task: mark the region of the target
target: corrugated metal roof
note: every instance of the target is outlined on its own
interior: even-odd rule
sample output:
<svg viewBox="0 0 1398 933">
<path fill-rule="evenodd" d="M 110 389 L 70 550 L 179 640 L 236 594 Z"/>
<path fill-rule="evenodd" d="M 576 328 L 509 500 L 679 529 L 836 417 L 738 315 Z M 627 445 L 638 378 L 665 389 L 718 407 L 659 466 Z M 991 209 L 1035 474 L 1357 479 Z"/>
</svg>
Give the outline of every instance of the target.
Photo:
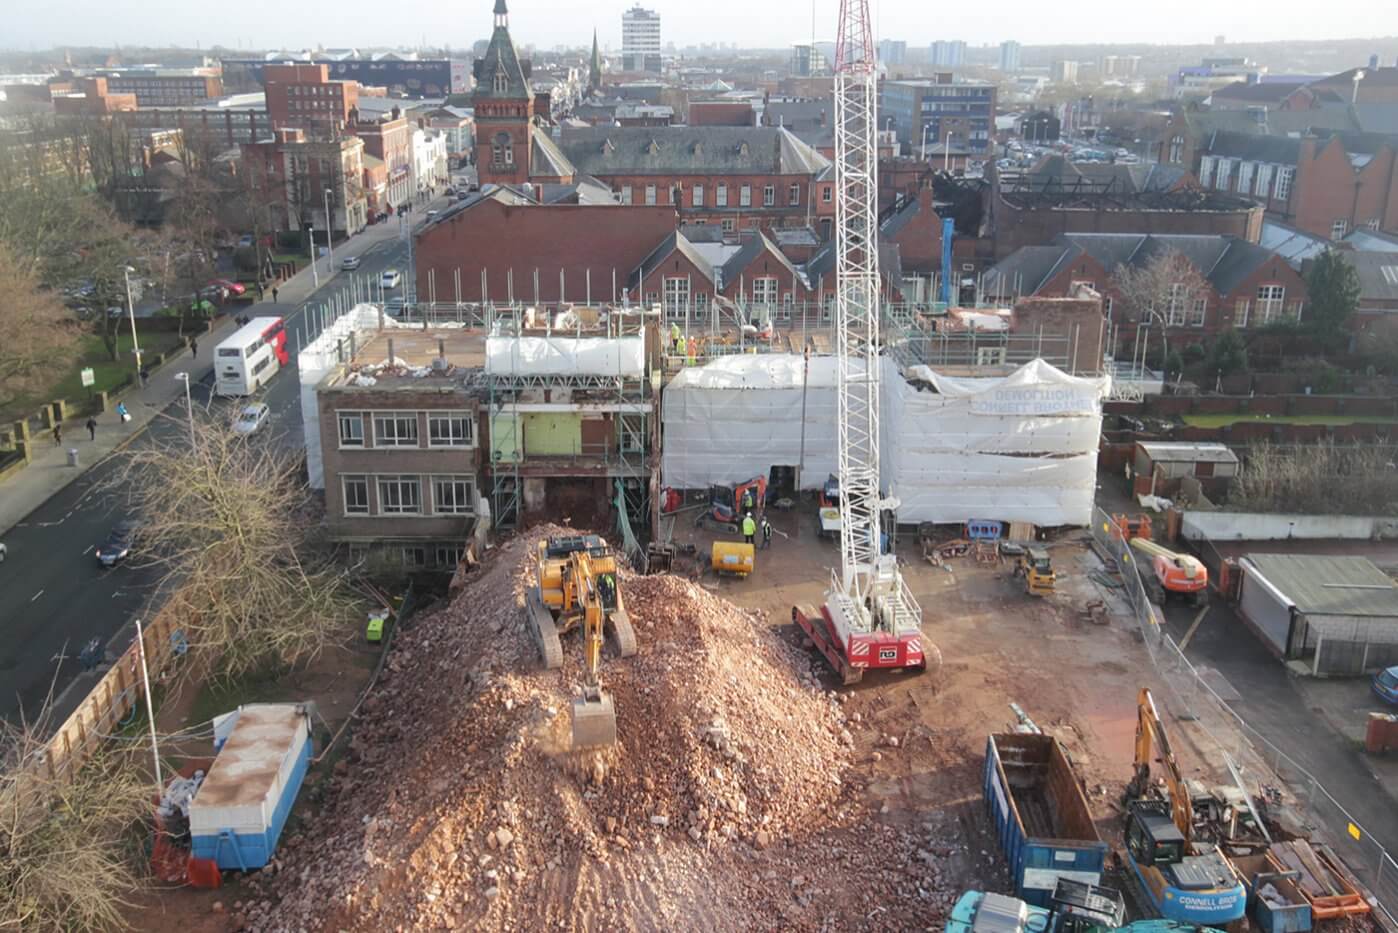
<svg viewBox="0 0 1398 933">
<path fill-rule="evenodd" d="M 1381 617 L 1398 617 L 1398 590 L 1391 579 L 1366 558 L 1353 556 L 1282 554 L 1247 554 L 1245 559 L 1270 585 L 1290 599 L 1299 611 L 1306 614 Z"/>
<path fill-rule="evenodd" d="M 1176 442 L 1138 442 L 1138 446 L 1155 462 L 1197 462 L 1238 463 L 1238 457 L 1225 445 L 1212 443 Z"/>
<path fill-rule="evenodd" d="M 195 798 L 195 804 L 201 807 L 253 804 L 263 801 L 273 787 L 282 763 L 293 747 L 298 731 L 306 729 L 305 718 L 298 704 L 250 704 L 240 708 L 238 720 L 230 737 L 217 756 Z"/>
</svg>

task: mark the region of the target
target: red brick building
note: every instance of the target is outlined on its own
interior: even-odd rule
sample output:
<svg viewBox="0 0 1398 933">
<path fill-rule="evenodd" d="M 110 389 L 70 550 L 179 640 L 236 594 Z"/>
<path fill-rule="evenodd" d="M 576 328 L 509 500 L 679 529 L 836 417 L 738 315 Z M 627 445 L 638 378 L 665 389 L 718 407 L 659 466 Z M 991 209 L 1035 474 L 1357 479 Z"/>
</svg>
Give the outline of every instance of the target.
<svg viewBox="0 0 1398 933">
<path fill-rule="evenodd" d="M 273 129 L 294 128 L 304 130 L 308 136 L 331 137 L 349 123 L 358 103 L 360 89 L 357 82 L 329 80 L 329 65 L 301 63 L 265 66 L 264 74 L 267 112 Z"/>
<path fill-rule="evenodd" d="M 689 105 L 689 114 L 688 123 L 692 126 L 753 126 L 757 125 L 756 114 L 751 104 L 745 101 L 692 101 Z"/>
<path fill-rule="evenodd" d="M 1083 285 L 1102 295 L 1106 318 L 1117 326 L 1118 346 L 1129 348 L 1138 330 L 1147 327 L 1157 332 L 1163 323 L 1172 346 L 1199 341 L 1228 329 L 1246 329 L 1279 320 L 1297 320 L 1304 312 L 1306 293 L 1304 280 L 1286 261 L 1271 251 L 1236 237 L 1121 234 L 1074 234 L 1057 236 L 1051 245 L 1024 247 L 995 265 L 984 277 L 984 293 L 1007 302 L 1023 297 L 1073 297 Z M 1134 309 L 1128 309 L 1112 281 L 1119 266 L 1141 267 L 1168 250 L 1183 255 L 1209 287 L 1203 292 L 1172 297 L 1168 306 L 1139 319 Z"/>
<path fill-rule="evenodd" d="M 1337 240 L 1356 228 L 1398 233 L 1398 146 L 1388 137 L 1354 133 L 1326 133 L 1294 137 L 1216 132 L 1197 148 L 1199 182 L 1207 189 L 1249 197 L 1263 206 L 1269 215 L 1305 232 Z"/>
<path fill-rule="evenodd" d="M 396 208 L 409 203 L 414 193 L 412 143 L 414 126 L 395 107 L 388 115 L 380 119 L 357 119 L 346 128 L 363 141 L 365 154 L 381 161 L 384 167 L 386 183 L 386 207 Z"/>
<path fill-rule="evenodd" d="M 487 53 L 472 64 L 476 87 L 473 97 L 476 139 L 477 167 L 481 184 L 522 184 L 531 178 L 531 142 L 535 113 L 535 96 L 529 84 L 530 62 L 519 58 L 508 29 L 508 12 L 505 0 L 496 0 L 494 8 L 494 27 Z"/>
<path fill-rule="evenodd" d="M 137 110 L 137 102 L 135 93 L 115 93 L 110 90 L 107 78 L 75 78 L 70 81 L 50 85 L 54 112 L 59 115 L 90 116 Z"/>
</svg>

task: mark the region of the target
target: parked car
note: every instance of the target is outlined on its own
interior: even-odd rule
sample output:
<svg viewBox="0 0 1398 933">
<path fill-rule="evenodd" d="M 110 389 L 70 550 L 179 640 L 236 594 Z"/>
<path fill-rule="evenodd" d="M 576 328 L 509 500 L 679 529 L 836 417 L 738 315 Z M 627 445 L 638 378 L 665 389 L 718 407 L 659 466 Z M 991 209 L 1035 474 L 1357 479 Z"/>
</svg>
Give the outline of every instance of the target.
<svg viewBox="0 0 1398 933">
<path fill-rule="evenodd" d="M 399 297 L 395 297 L 387 300 L 384 305 L 384 310 L 387 315 L 394 318 L 401 318 L 405 310 L 405 302 L 403 298 Z"/>
<path fill-rule="evenodd" d="M 210 286 L 218 286 L 222 288 L 231 296 L 237 297 L 245 294 L 247 289 L 242 283 L 225 279 L 215 279 L 210 282 Z"/>
<path fill-rule="evenodd" d="M 198 298 L 204 300 L 216 303 L 220 303 L 227 299 L 229 293 L 222 285 L 210 284 L 201 289 L 198 293 Z"/>
<path fill-rule="evenodd" d="M 245 234 L 240 236 L 237 242 L 237 246 L 244 248 L 253 246 L 255 241 L 253 234 Z"/>
<path fill-rule="evenodd" d="M 110 567 L 127 558 L 134 546 L 139 527 L 137 522 L 130 520 L 123 520 L 115 525 L 105 540 L 96 550 L 96 557 L 103 566 Z"/>
<path fill-rule="evenodd" d="M 384 289 L 390 289 L 397 288 L 401 282 L 401 273 L 395 269 L 388 269 L 383 272 L 381 278 L 381 287 Z"/>
<path fill-rule="evenodd" d="M 1398 666 L 1391 666 L 1377 673 L 1372 680 L 1372 689 L 1383 701 L 1389 704 L 1398 705 Z"/>
<path fill-rule="evenodd" d="M 435 209 L 431 209 L 426 212 L 425 217 L 430 220 L 436 217 L 440 214 L 440 210 Z"/>
<path fill-rule="evenodd" d="M 232 427 L 232 432 L 243 435 L 251 435 L 260 429 L 270 416 L 270 410 L 268 405 L 264 403 L 254 403 L 242 407 L 233 422 Z"/>
<path fill-rule="evenodd" d="M 342 270 L 349 271 L 357 269 L 361 264 L 361 259 L 356 256 L 347 256 L 342 259 L 341 266 Z"/>
</svg>

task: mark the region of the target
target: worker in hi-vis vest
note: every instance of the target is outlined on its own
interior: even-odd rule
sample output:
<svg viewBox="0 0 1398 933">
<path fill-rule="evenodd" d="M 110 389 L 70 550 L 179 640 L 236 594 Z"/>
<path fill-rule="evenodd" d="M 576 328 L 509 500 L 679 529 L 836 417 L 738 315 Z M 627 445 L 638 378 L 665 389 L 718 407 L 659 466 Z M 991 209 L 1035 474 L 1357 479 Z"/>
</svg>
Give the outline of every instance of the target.
<svg viewBox="0 0 1398 933">
<path fill-rule="evenodd" d="M 746 543 L 750 544 L 754 543 L 757 528 L 756 523 L 750 512 L 745 515 L 742 524 L 742 530 Z"/>
</svg>

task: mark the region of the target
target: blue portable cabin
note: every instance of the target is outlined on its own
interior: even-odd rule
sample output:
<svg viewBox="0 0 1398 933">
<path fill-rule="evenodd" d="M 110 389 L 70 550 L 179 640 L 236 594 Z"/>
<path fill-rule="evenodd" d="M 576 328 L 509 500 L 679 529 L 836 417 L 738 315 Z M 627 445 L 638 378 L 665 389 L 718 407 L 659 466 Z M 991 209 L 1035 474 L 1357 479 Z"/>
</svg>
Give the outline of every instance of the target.
<svg viewBox="0 0 1398 933">
<path fill-rule="evenodd" d="M 1109 849 L 1096 830 L 1086 799 L 1066 752 L 1054 737 L 1041 734 L 1000 733 L 989 736 L 983 773 L 985 802 L 1000 845 L 1009 865 L 1015 894 L 1034 906 L 1049 907 L 1060 878 L 1098 886 Z"/>
<path fill-rule="evenodd" d="M 270 861 L 306 773 L 313 749 L 308 708 L 303 704 L 248 704 L 238 709 L 237 720 L 189 807 L 192 857 L 215 861 L 220 869 L 246 871 L 260 868 Z"/>
</svg>

